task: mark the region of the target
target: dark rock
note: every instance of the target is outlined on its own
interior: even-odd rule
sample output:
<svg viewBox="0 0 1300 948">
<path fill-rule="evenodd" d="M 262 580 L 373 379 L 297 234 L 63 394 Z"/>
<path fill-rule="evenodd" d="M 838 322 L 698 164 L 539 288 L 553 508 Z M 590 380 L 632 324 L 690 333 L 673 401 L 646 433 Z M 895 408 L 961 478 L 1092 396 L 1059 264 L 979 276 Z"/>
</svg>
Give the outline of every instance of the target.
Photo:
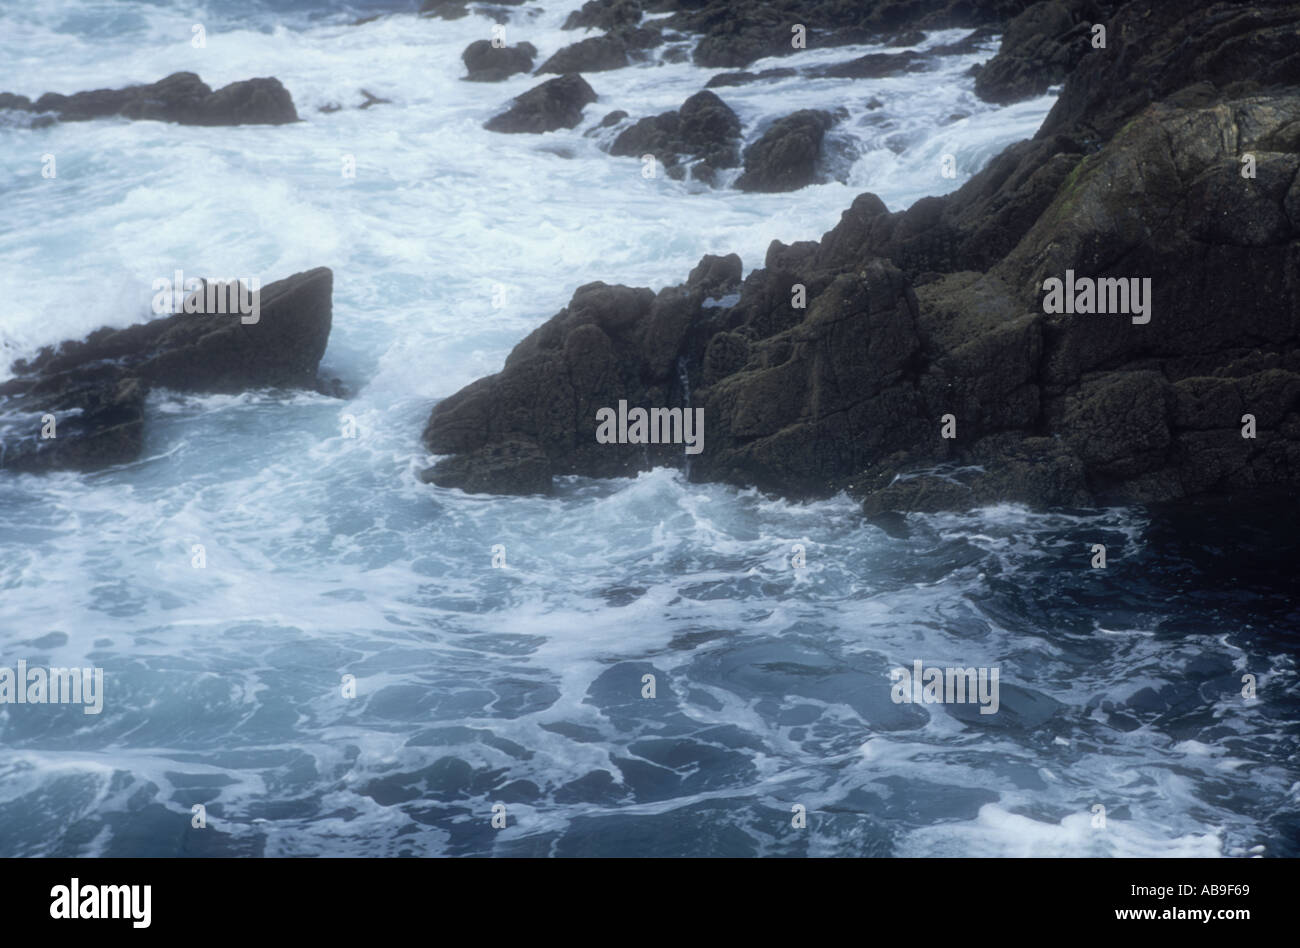
<svg viewBox="0 0 1300 948">
<path fill-rule="evenodd" d="M 915 46 L 925 42 L 926 36 L 924 32 L 916 29 L 907 29 L 899 32 L 889 37 L 887 41 L 886 45 L 893 47 Z"/>
<path fill-rule="evenodd" d="M 982 98 L 993 103 L 1004 104 L 1045 94 L 1050 86 L 1061 83 L 1090 49 L 1090 24 L 1076 21 L 1067 5 L 1059 0 L 1046 0 L 1035 4 L 1013 19 L 1007 29 L 997 55 L 980 69 L 976 76 L 975 91 Z"/>
<path fill-rule="evenodd" d="M 182 72 L 173 74 L 153 84 L 133 86 L 117 90 L 104 89 L 68 95 L 46 93 L 28 107 L 28 111 L 56 113 L 61 121 L 79 121 L 112 116 L 210 126 L 254 124 L 281 124 L 298 121 L 292 98 L 276 78 L 261 78 L 232 83 L 214 92 L 193 73 Z M 19 101 L 24 97 L 10 97 L 9 101 Z"/>
<path fill-rule="evenodd" d="M 487 445 L 471 453 L 454 457 L 421 472 L 421 480 L 444 488 L 458 488 L 470 493 L 489 493 L 509 495 L 548 494 L 552 488 L 552 472 L 549 460 L 533 441 L 508 440 L 503 442 Z"/>
<path fill-rule="evenodd" d="M 501 81 L 512 75 L 530 71 L 538 50 L 530 43 L 524 42 L 513 46 L 495 47 L 489 40 L 478 40 L 468 46 L 461 55 L 469 74 L 464 78 L 469 81 L 492 82 Z"/>
<path fill-rule="evenodd" d="M 357 108 L 366 109 L 378 104 L 391 104 L 391 100 L 384 98 L 375 96 L 366 90 L 361 88 L 360 92 L 364 98 L 364 102 Z"/>
<path fill-rule="evenodd" d="M 597 126 L 599 128 L 607 128 L 616 125 L 629 117 L 627 112 L 623 110 L 615 110 L 605 115 Z"/>
<path fill-rule="evenodd" d="M 894 54 L 882 53 L 868 54 L 843 63 L 839 63 L 809 71 L 807 75 L 813 78 L 882 78 L 923 70 L 929 57 L 915 52 L 908 51 Z"/>
<path fill-rule="evenodd" d="M 509 440 L 535 444 L 555 472 L 613 477 L 684 460 L 680 445 L 596 444 L 596 409 L 619 404 L 673 409 L 689 403 L 705 412 L 705 449 L 689 460 L 691 478 L 760 487 L 798 498 L 851 490 L 872 515 L 899 509 L 943 509 L 1012 500 L 1035 505 L 1154 502 L 1212 493 L 1293 489 L 1300 484 L 1300 156 L 1300 95 L 1294 92 L 1296 2 L 1264 3 L 1251 12 L 1230 4 L 1168 6 L 1132 0 L 1109 19 L 1109 48 L 1087 51 L 1068 78 L 1048 129 L 1009 148 L 957 191 L 891 214 L 876 195 L 862 194 L 819 242 L 772 243 L 765 264 L 739 284 L 740 263 L 707 257 L 684 285 L 653 292 L 593 283 L 515 348 L 501 373 L 470 386 L 436 406 L 424 435 L 431 450 L 471 458 Z M 1134 323 L 1131 315 L 1044 313 L 1044 279 L 1150 278 L 1149 323 Z M 1243 414 L 1256 418 L 1256 438 L 1241 437 Z M 814 149 L 796 149 L 803 169 L 812 167 Z M 940 436 L 948 414 L 956 424 L 954 439 Z M 1255 177 L 1241 175 L 1247 153 L 1255 160 Z"/>
<path fill-rule="evenodd" d="M 0 93 L 0 109 L 10 109 L 28 111 L 32 109 L 32 102 L 28 97 L 9 93 Z"/>
<path fill-rule="evenodd" d="M 1107 20 L 1107 49 L 1087 49 L 1038 133 L 1039 139 L 1066 133 L 1096 148 L 1148 104 L 1195 85 L 1202 89 L 1201 100 L 1181 103 L 1185 106 L 1205 106 L 1222 97 L 1226 86 L 1245 81 L 1262 87 L 1300 84 L 1300 46 L 1294 41 L 1298 7 L 1292 0 L 1272 0 L 1244 5 L 1221 2 L 1202 4 L 1165 3 L 1160 0 L 1131 0 Z"/>
<path fill-rule="evenodd" d="M 146 386 L 137 379 L 106 372 L 98 377 L 61 380 L 57 387 L 28 396 L 0 396 L 0 468 L 16 472 L 31 473 L 60 469 L 93 470 L 129 462 L 139 456 L 143 443 Z M 53 438 L 43 439 L 40 435 L 50 415 L 54 420 Z"/>
<path fill-rule="evenodd" d="M 691 170 L 694 178 L 713 184 L 718 169 L 737 167 L 740 163 L 739 142 L 740 122 L 734 112 L 714 93 L 702 90 L 685 101 L 680 110 L 642 119 L 621 133 L 609 148 L 612 155 L 638 157 L 651 153 L 665 166 L 670 176 L 680 178 L 685 175 L 685 162 L 696 161 Z"/>
<path fill-rule="evenodd" d="M 966 55 L 979 52 L 984 45 L 992 41 L 998 34 L 997 30 L 989 27 L 980 27 L 956 42 L 938 45 L 930 48 L 929 53 L 935 56 Z"/>
<path fill-rule="evenodd" d="M 802 110 L 774 122 L 761 138 L 745 150 L 744 171 L 735 184 L 737 189 L 745 191 L 779 192 L 796 190 L 816 181 L 816 164 L 821 152 L 821 144 L 834 119 L 829 113 L 818 110 Z"/>
<path fill-rule="evenodd" d="M 702 35 L 694 54 L 697 65 L 708 68 L 741 69 L 764 57 L 790 55 L 800 52 L 792 44 L 792 26 L 805 26 L 807 49 L 880 42 L 911 46 L 920 39 L 917 31 L 1001 25 L 1029 5 L 1029 0 L 897 0 L 879 3 L 853 3 L 842 0 L 751 0 L 742 4 L 729 0 L 709 0 L 705 2 L 677 4 L 673 15 L 657 23 L 665 29 Z"/>
<path fill-rule="evenodd" d="M 636 0 L 588 0 L 580 9 L 569 14 L 561 28 L 568 30 L 575 29 L 594 28 L 609 31 L 624 27 L 634 27 L 640 22 L 642 15 L 641 4 Z"/>
<path fill-rule="evenodd" d="M 418 15 L 425 17 L 435 17 L 450 20 L 460 19 L 468 15 L 468 0 L 423 0 Z"/>
<path fill-rule="evenodd" d="M 4 431 L 0 468 L 30 472 L 64 469 L 90 470 L 135 459 L 143 441 L 144 399 L 151 386 L 194 392 L 236 392 L 263 387 L 320 387 L 315 373 L 328 341 L 331 324 L 332 272 L 319 267 L 262 287 L 257 321 L 245 323 L 239 314 L 176 314 L 122 329 L 100 328 L 81 341 L 43 349 L 33 360 L 14 364 L 15 377 L 0 385 L 0 425 Z M 41 439 L 42 417 L 50 413 L 56 418 L 55 438 Z"/>
<path fill-rule="evenodd" d="M 280 124 L 299 121 L 289 92 L 274 78 L 258 78 L 230 84 L 216 91 L 202 101 L 197 118 L 192 121 L 184 117 L 177 120 L 184 124 L 213 125 Z"/>
<path fill-rule="evenodd" d="M 575 73 L 546 81 L 517 97 L 509 109 L 486 122 L 484 127 L 492 131 L 511 133 L 541 133 L 563 128 L 573 128 L 581 121 L 583 107 L 597 99 L 596 93 L 583 78 Z"/>
<path fill-rule="evenodd" d="M 661 43 L 662 38 L 658 31 L 642 28 L 619 31 L 585 39 L 565 47 L 555 53 L 536 70 L 538 74 L 551 73 L 571 73 L 605 71 L 622 68 L 629 65 L 635 58 L 643 58 L 641 52 Z"/>
<path fill-rule="evenodd" d="M 773 68 L 756 73 L 748 72 L 740 72 L 720 73 L 712 77 L 706 85 L 709 89 L 714 88 L 747 84 L 756 81 L 784 78 L 796 75 L 798 70 L 791 68 Z"/>
</svg>

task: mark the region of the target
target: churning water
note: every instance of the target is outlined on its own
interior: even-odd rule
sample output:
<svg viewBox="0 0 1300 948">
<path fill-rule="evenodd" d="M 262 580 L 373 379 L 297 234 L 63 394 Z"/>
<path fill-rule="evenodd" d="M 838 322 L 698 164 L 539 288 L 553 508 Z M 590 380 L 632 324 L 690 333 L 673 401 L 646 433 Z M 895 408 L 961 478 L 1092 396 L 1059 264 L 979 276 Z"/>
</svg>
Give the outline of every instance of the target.
<svg viewBox="0 0 1300 948">
<path fill-rule="evenodd" d="M 936 59 L 927 71 L 883 80 L 786 80 L 718 90 L 755 139 L 769 121 L 800 108 L 841 108 L 835 183 L 769 196 L 642 176 L 640 160 L 610 158 L 587 132 L 615 108 L 639 117 L 677 107 L 715 72 L 659 60 L 586 77 L 600 96 L 578 129 L 539 136 L 489 134 L 480 124 L 539 79 L 462 83 L 461 50 L 489 34 L 492 19 L 422 20 L 406 14 L 348 26 L 366 7 L 320 16 L 312 3 L 55 0 L 37 5 L 0 2 L 0 89 L 30 95 L 126 85 L 193 70 L 211 85 L 275 74 L 291 92 L 304 122 L 284 127 L 197 128 L 117 119 L 0 131 L 0 369 L 44 344 L 150 318 L 151 281 L 174 273 L 276 279 L 322 264 L 335 270 L 334 328 L 322 370 L 349 386 L 346 400 L 301 393 L 151 397 L 143 459 L 100 474 L 0 477 L 0 664 L 103 667 L 105 708 L 0 705 L 0 855 L 320 854 L 1297 855 L 1296 589 L 1283 564 L 1295 551 L 1277 512 L 1187 517 L 1117 509 L 1036 514 L 1014 507 L 908 518 L 905 532 L 868 525 L 847 497 L 802 506 L 660 470 L 622 481 L 560 480 L 555 498 L 476 497 L 420 484 L 420 432 L 434 402 L 499 367 L 513 345 L 591 280 L 663 287 L 680 282 L 703 254 L 736 252 L 753 269 L 771 240 L 817 239 L 861 191 L 876 191 L 893 210 L 959 185 L 1006 145 L 1034 133 L 1052 98 L 999 109 L 975 99 L 967 69 L 990 53 Z M 894 704 L 888 670 L 917 661 L 1001 668 L 1001 711 L 986 718 L 955 706 Z M 507 41 L 530 40 L 543 57 L 582 36 L 558 28 L 578 0 L 508 9 Z M 874 47 L 811 51 L 781 65 L 843 61 Z M 1109 568 L 1088 569 L 1090 545 L 1107 544 Z M 1256 675 L 1260 697 L 1243 700 L 1241 675 Z M 957 178 L 938 175 L 942 154 L 957 156 Z M 191 806 L 207 807 L 207 828 L 191 827 Z M 791 827 L 793 805 L 807 807 L 807 829 Z M 493 805 L 506 805 L 507 828 L 491 827 Z M 363 89 L 392 103 L 359 109 Z M 42 177 L 43 155 L 56 156 L 57 178 Z M 191 45 L 193 24 L 205 26 L 206 49 Z M 964 34 L 930 33 L 921 50 Z"/>
</svg>

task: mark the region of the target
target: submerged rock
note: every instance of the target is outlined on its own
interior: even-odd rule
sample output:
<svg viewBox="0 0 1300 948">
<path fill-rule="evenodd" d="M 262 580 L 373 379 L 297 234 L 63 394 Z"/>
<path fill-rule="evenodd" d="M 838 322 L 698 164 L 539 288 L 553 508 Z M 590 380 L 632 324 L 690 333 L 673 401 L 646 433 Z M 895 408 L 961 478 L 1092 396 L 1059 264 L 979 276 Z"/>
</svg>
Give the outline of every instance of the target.
<svg viewBox="0 0 1300 948">
<path fill-rule="evenodd" d="M 928 60 L 927 56 L 909 51 L 891 54 L 887 53 L 868 54 L 849 61 L 819 68 L 808 72 L 809 76 L 815 78 L 883 78 L 923 70 Z"/>
<path fill-rule="evenodd" d="M 518 96 L 508 110 L 495 116 L 483 125 L 487 130 L 508 133 L 542 133 L 564 128 L 573 128 L 581 122 L 583 107 L 597 99 L 596 93 L 580 75 L 570 74 L 549 80 Z"/>
<path fill-rule="evenodd" d="M 744 71 L 720 73 L 712 77 L 706 85 L 706 89 L 748 84 L 753 82 L 791 77 L 797 75 L 797 70 L 783 67 L 764 70 L 757 73 Z"/>
<path fill-rule="evenodd" d="M 139 454 L 144 430 L 144 398 L 153 385 L 184 392 L 238 392 L 261 387 L 323 388 L 316 375 L 331 329 L 332 271 L 319 267 L 269 284 L 260 290 L 256 321 L 236 313 L 205 315 L 178 313 L 122 329 L 99 328 L 85 339 L 43 349 L 32 361 L 14 364 L 15 377 L 0 385 L 0 435 L 4 436 L 0 468 L 29 472 L 65 469 L 90 470 L 131 460 Z M 41 437 L 49 415 L 54 419 L 53 437 Z"/>
</svg>

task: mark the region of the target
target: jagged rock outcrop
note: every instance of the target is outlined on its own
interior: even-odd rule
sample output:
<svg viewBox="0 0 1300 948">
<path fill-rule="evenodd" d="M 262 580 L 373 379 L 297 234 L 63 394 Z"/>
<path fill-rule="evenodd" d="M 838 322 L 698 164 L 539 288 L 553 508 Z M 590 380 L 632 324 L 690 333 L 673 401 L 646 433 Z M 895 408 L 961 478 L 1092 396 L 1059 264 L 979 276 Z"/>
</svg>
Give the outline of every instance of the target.
<svg viewBox="0 0 1300 948">
<path fill-rule="evenodd" d="M 332 270 L 319 267 L 261 287 L 256 313 L 174 314 L 122 329 L 102 328 L 82 340 L 45 348 L 33 360 L 14 364 L 15 377 L 0 385 L 0 469 L 29 472 L 63 469 L 91 470 L 131 460 L 138 456 L 144 435 L 144 398 L 153 385 L 184 392 L 237 392 L 264 387 L 331 389 L 317 378 L 318 365 L 327 345 L 332 321 Z M 42 437 L 46 416 L 54 416 L 53 437 Z"/>
<path fill-rule="evenodd" d="M 713 185 L 718 170 L 736 167 L 740 164 L 740 121 L 733 111 L 713 92 L 701 91 L 687 99 L 678 110 L 642 119 L 620 133 L 609 148 L 612 155 L 639 158 L 649 153 L 664 165 L 670 177 L 683 179 L 688 163 L 693 178 Z"/>
<path fill-rule="evenodd" d="M 597 99 L 596 93 L 582 77 L 576 74 L 569 74 L 546 81 L 515 98 L 510 108 L 488 120 L 484 125 L 487 130 L 508 133 L 543 133 L 562 128 L 573 128 L 581 122 L 583 107 Z"/>
<path fill-rule="evenodd" d="M 1134 0 L 1121 7 L 1108 22 L 1106 50 L 1090 50 L 1082 57 L 1036 137 L 1040 139 L 1067 132 L 1094 149 L 1149 103 L 1178 94 L 1177 103 L 1188 106 L 1207 105 L 1228 95 L 1242 95 L 1268 88 L 1300 85 L 1300 46 L 1295 39 L 1300 6 L 1292 0 L 1257 0 L 1247 5 L 1229 2 L 1202 4 L 1165 3 L 1160 0 Z"/>
<path fill-rule="evenodd" d="M 874 194 L 861 195 L 822 240 L 771 244 L 764 265 L 740 282 L 740 260 L 707 256 L 685 284 L 658 292 L 594 284 L 579 289 L 569 306 L 519 344 L 502 370 L 436 405 L 424 435 L 431 452 L 455 455 L 430 471 L 432 482 L 538 488 L 545 472 L 611 476 L 684 460 L 681 445 L 597 444 L 595 411 L 619 404 L 704 410 L 704 451 L 690 459 L 691 478 L 756 486 L 794 497 L 822 496 L 843 489 L 862 497 L 867 512 L 958 507 L 1010 500 L 1041 505 L 1160 501 L 1214 492 L 1291 486 L 1300 482 L 1300 87 L 1261 89 L 1237 70 L 1255 70 L 1276 87 L 1291 81 L 1292 53 L 1280 46 L 1280 26 L 1300 5 L 1275 3 L 1249 18 L 1229 4 L 1174 13 L 1141 0 L 1115 13 L 1110 47 L 1084 54 L 1043 132 L 1006 150 L 957 192 L 891 214 Z M 1098 286 L 1122 313 L 1088 314 L 1081 294 L 1078 312 L 1045 311 L 1047 280 L 1126 280 Z M 1152 94 L 1139 91 L 1129 72 L 1155 43 L 1166 57 L 1148 62 Z M 528 464 L 528 477 L 508 477 L 511 455 Z M 1204 81 L 1186 64 L 1199 62 L 1216 76 Z"/>
<path fill-rule="evenodd" d="M 1062 0 L 1045 0 L 1030 7 L 1009 22 L 996 57 L 979 67 L 975 80 L 975 93 L 987 101 L 1004 104 L 1046 93 L 1049 87 L 1064 80 L 1091 47 L 1091 24 L 1101 18 L 1103 28 L 1105 11 L 1095 8 L 1093 4 L 1069 3 Z"/>
<path fill-rule="evenodd" d="M 231 83 L 214 92 L 195 73 L 179 72 L 151 84 L 131 86 L 115 90 L 103 89 L 67 95 L 46 93 L 33 102 L 22 96 L 0 93 L 0 107 L 40 113 L 54 113 L 61 121 L 80 121 L 115 116 L 138 120 L 157 120 L 189 125 L 218 126 L 254 124 L 282 124 L 299 121 L 290 93 L 274 78 L 259 78 Z"/>
</svg>

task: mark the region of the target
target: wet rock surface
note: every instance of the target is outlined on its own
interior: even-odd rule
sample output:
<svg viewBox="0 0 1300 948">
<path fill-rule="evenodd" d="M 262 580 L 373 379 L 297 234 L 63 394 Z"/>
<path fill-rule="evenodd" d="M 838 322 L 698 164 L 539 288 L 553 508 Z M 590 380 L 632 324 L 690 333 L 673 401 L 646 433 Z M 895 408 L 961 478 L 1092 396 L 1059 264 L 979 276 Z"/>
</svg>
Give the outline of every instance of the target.
<svg viewBox="0 0 1300 948">
<path fill-rule="evenodd" d="M 204 315 L 181 312 L 122 329 L 102 328 L 82 340 L 45 348 L 31 360 L 14 364 L 15 377 L 0 384 L 0 436 L 4 440 L 0 468 L 33 473 L 61 469 L 92 470 L 133 460 L 139 454 L 145 429 L 145 397 L 154 386 L 182 392 L 233 393 L 258 388 L 306 388 L 327 391 L 332 387 L 317 378 L 317 370 L 328 341 L 332 320 L 332 271 L 318 267 L 261 287 L 257 311 L 248 315 L 232 312 Z M 49 437 L 49 418 L 53 418 L 53 437 Z"/>
<path fill-rule="evenodd" d="M 874 194 L 861 195 L 822 240 L 771 244 L 764 266 L 743 279 L 737 257 L 706 257 L 685 284 L 657 292 L 594 283 L 578 290 L 569 306 L 519 344 L 502 370 L 436 405 L 424 434 L 430 451 L 459 456 L 436 467 L 468 483 L 475 456 L 509 441 L 535 472 L 540 451 L 554 474 L 625 475 L 660 463 L 685 465 L 681 445 L 596 444 L 595 412 L 618 403 L 674 408 L 689 405 L 706 411 L 705 450 L 689 461 L 691 478 L 762 487 L 792 497 L 824 496 L 842 489 L 862 497 L 866 511 L 957 508 L 1009 499 L 1039 505 L 1161 501 L 1208 493 L 1275 488 L 1300 481 L 1300 303 L 1299 92 L 1289 87 L 1300 51 L 1283 43 L 1283 25 L 1300 5 L 1280 2 L 1247 17 L 1227 3 L 1193 11 L 1134 1 L 1115 12 L 1107 49 L 1087 48 L 1066 80 L 1065 91 L 1037 137 L 1008 148 L 959 190 L 891 214 Z M 1098 282 L 1123 312 L 1045 312 L 1046 280 L 1067 278 Z M 1025 21 L 1059 37 L 1065 19 L 1041 6 Z M 1134 64 L 1144 62 L 1153 80 L 1135 79 Z M 1256 174 L 1241 174 L 1248 154 Z"/>
<path fill-rule="evenodd" d="M 0 92 L 0 107 L 53 115 L 62 121 L 83 121 L 114 116 L 137 120 L 156 120 L 188 125 L 221 126 L 256 124 L 284 124 L 299 120 L 290 94 L 276 78 L 258 78 L 232 83 L 213 92 L 195 73 L 179 72 L 151 84 L 130 86 L 115 90 L 103 89 L 67 95 L 46 93 L 33 102 L 25 97 Z"/>
</svg>

